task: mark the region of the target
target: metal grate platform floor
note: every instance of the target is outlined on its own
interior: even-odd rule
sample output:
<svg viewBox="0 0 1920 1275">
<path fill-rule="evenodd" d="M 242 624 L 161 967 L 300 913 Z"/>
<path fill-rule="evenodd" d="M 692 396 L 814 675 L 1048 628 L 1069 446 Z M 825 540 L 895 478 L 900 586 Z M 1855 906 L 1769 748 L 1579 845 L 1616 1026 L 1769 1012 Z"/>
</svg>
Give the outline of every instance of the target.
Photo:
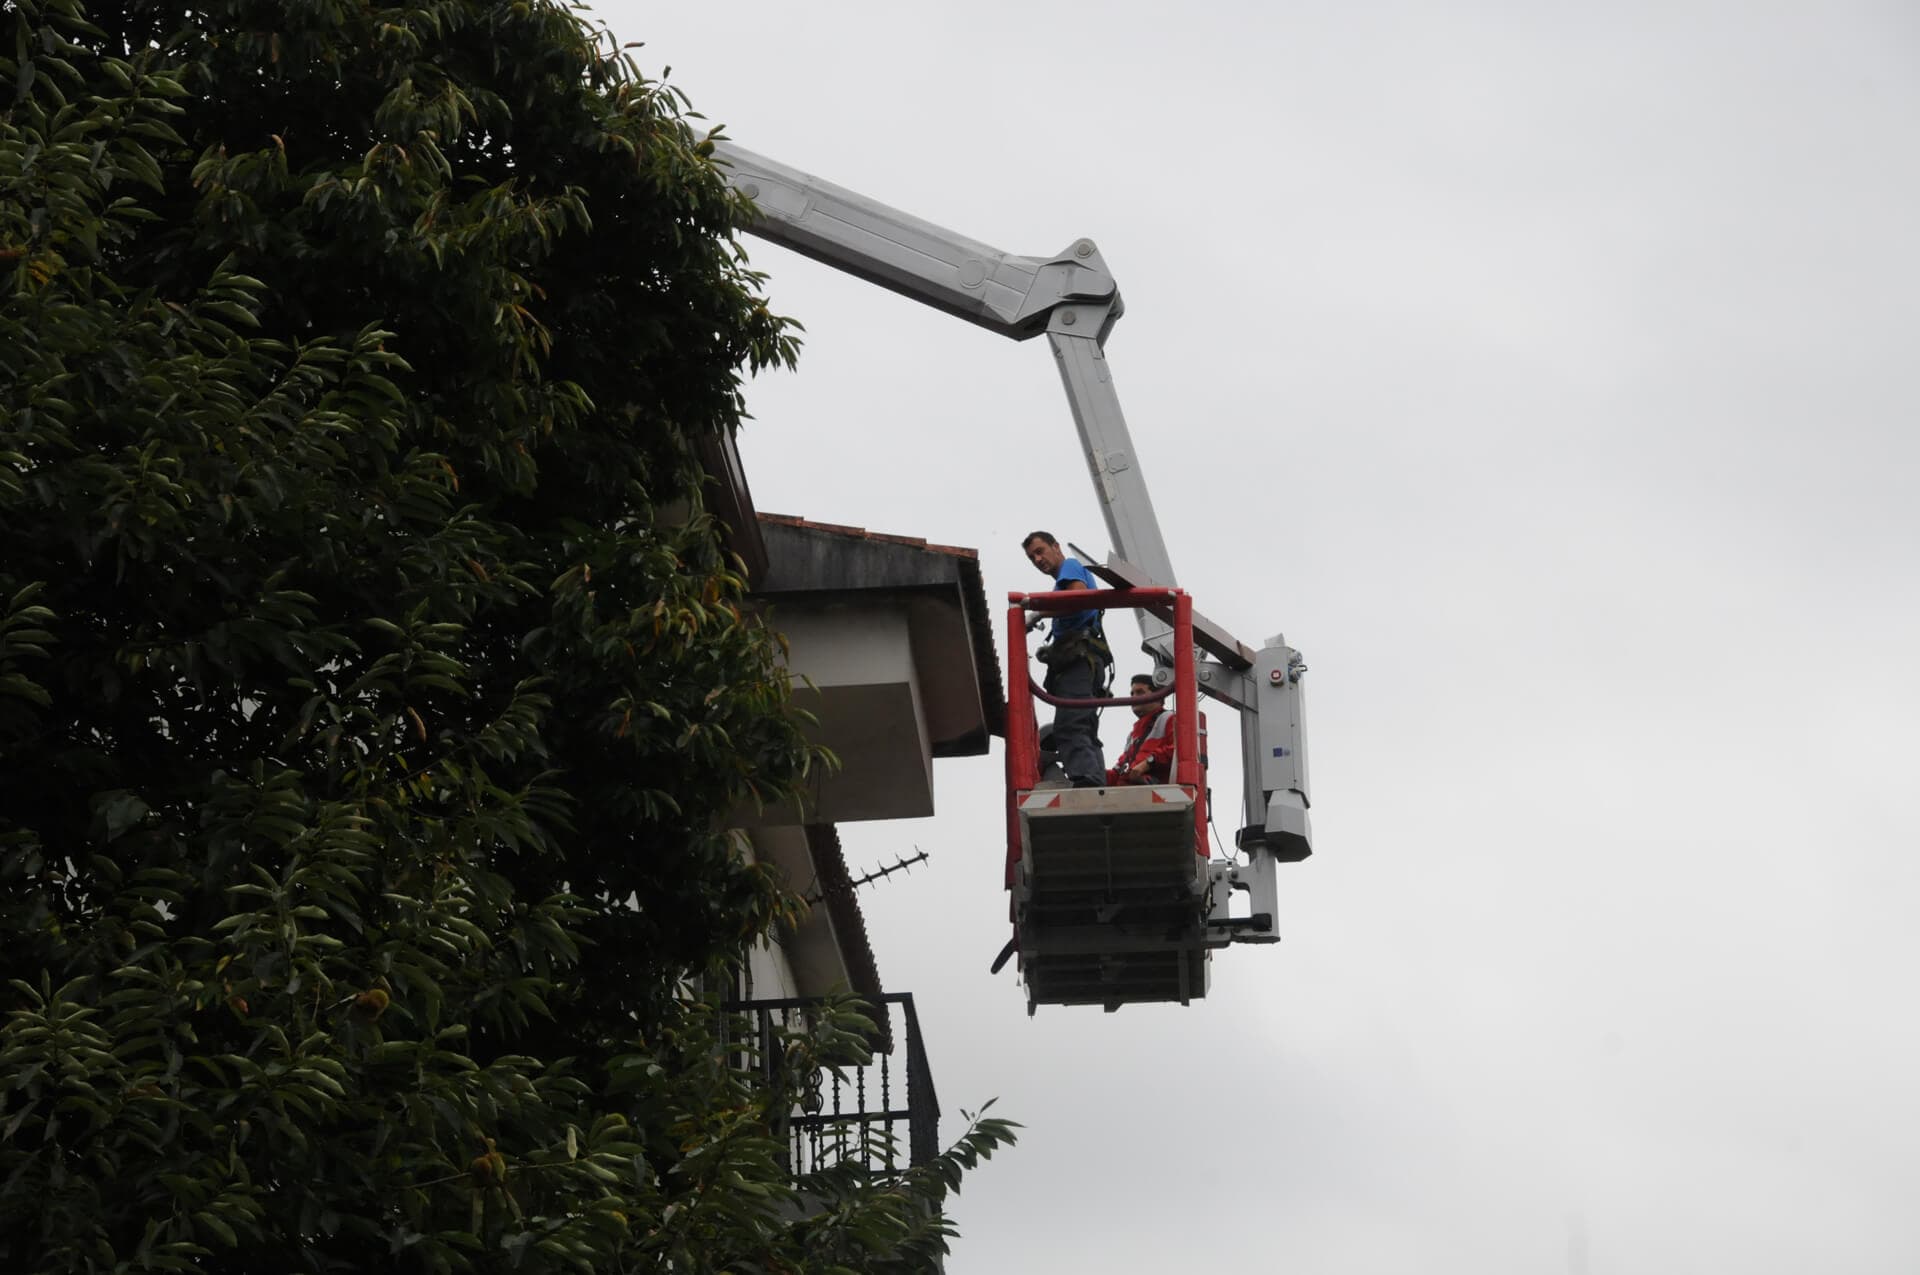
<svg viewBox="0 0 1920 1275">
<path fill-rule="evenodd" d="M 1195 851 L 1192 798 L 1178 786 L 1043 790 L 1023 795 L 1019 808 L 1024 851 L 1015 883 L 1016 920 L 1023 975 L 1031 1003 L 1118 1005 L 1154 1001 L 1187 1002 L 1206 995 L 1208 951 L 1204 939 L 1205 860 Z"/>
</svg>

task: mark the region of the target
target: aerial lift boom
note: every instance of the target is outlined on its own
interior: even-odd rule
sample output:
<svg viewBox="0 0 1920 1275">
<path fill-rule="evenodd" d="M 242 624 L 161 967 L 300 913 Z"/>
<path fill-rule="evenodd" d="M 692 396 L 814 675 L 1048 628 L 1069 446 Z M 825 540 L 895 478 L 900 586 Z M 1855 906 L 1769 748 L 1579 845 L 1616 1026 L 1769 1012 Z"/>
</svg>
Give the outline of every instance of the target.
<svg viewBox="0 0 1920 1275">
<path fill-rule="evenodd" d="M 1106 361 L 1103 344 L 1124 310 L 1119 288 L 1093 241 L 1082 238 L 1049 258 L 1005 253 L 721 140 L 715 151 L 734 188 L 754 202 L 760 214 L 750 233 L 1017 341 L 1045 334 L 1058 366 L 1113 549 L 1105 565 L 1087 565 L 1119 591 L 1174 590 L 1176 579 Z M 1201 886 L 1201 943 L 1276 942 L 1276 863 L 1303 860 L 1311 851 L 1300 654 L 1276 635 L 1255 651 L 1198 614 L 1191 614 L 1191 644 L 1205 653 L 1190 664 L 1196 689 L 1240 712 L 1245 820 L 1235 839 L 1247 862 L 1212 864 Z M 1178 662 L 1169 607 L 1139 608 L 1144 649 L 1155 661 L 1157 685 L 1172 686 Z M 1235 888 L 1250 892 L 1250 915 L 1231 918 L 1227 901 Z M 1044 593 L 1021 602 L 1036 613 L 1051 608 Z M 1178 1000 L 1205 993 L 1183 985 Z"/>
</svg>

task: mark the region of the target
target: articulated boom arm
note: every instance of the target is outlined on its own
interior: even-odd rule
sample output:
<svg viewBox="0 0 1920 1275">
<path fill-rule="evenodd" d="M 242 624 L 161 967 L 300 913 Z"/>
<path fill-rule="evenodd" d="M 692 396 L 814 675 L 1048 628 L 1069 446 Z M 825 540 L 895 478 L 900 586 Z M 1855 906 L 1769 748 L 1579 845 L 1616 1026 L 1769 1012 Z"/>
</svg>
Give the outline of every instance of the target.
<svg viewBox="0 0 1920 1275">
<path fill-rule="evenodd" d="M 1114 281 L 1089 240 L 1081 240 L 1051 259 L 1007 254 L 726 142 L 719 142 L 715 155 L 730 171 L 730 184 L 757 204 L 764 220 L 752 228 L 755 234 L 1005 336 L 1022 341 L 1046 331 L 1052 311 L 1063 303 L 1108 306 L 1114 319 L 1123 311 Z"/>
<path fill-rule="evenodd" d="M 1055 356 L 1101 504 L 1114 552 L 1163 587 L 1177 583 L 1103 353 L 1104 340 L 1124 308 L 1116 283 L 1092 241 L 1082 238 L 1051 259 L 1004 253 L 723 141 L 715 154 L 731 171 L 731 184 L 757 203 L 764 217 L 750 231 L 834 267 L 1011 338 L 1022 341 L 1045 332 Z M 1164 625 L 1148 639 L 1164 647 Z"/>
<path fill-rule="evenodd" d="M 734 188 L 754 201 L 762 215 L 749 232 L 1016 341 L 1045 334 L 1056 359 L 1114 551 L 1100 575 L 1120 587 L 1172 587 L 1177 583 L 1104 355 L 1104 341 L 1124 309 L 1116 282 L 1091 239 L 1080 239 L 1050 258 L 1010 255 L 724 141 L 715 148 Z M 1310 854 L 1299 654 L 1276 637 L 1256 652 L 1199 616 L 1194 616 L 1195 643 L 1217 658 L 1198 662 L 1198 689 L 1241 711 L 1247 818 L 1238 841 L 1252 861 L 1233 882 L 1253 889 L 1255 908 L 1272 907 L 1271 865 Z M 1144 648 L 1154 656 L 1163 686 L 1171 680 L 1174 661 L 1169 627 L 1141 611 Z"/>
</svg>

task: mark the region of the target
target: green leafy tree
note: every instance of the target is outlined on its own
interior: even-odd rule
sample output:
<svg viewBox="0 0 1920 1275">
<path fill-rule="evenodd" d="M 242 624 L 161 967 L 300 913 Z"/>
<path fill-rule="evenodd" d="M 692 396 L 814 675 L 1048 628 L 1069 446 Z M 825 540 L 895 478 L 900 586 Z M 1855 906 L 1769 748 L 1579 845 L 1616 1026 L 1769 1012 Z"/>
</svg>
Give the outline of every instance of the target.
<svg viewBox="0 0 1920 1275">
<path fill-rule="evenodd" d="M 740 371 L 793 361 L 792 325 L 768 312 L 732 237 L 742 215 L 673 88 L 641 78 L 603 35 L 554 2 L 221 0 L 196 5 L 14 0 L 0 17 L 0 966 L 12 992 L 0 1043 L 0 1268 L 11 1270 L 924 1270 L 951 1235 L 941 1202 L 1010 1129 L 983 1119 L 941 1160 L 889 1179 L 842 1167 L 793 1184 L 780 1165 L 781 1086 L 862 1047 L 857 1017 L 781 1038 L 770 1090 L 729 1065 L 716 1013 L 683 993 L 800 905 L 736 853 L 722 827 L 727 810 L 792 793 L 813 760 L 797 729 L 771 637 L 741 614 L 743 581 L 704 509 L 694 443 L 741 420 Z"/>
</svg>

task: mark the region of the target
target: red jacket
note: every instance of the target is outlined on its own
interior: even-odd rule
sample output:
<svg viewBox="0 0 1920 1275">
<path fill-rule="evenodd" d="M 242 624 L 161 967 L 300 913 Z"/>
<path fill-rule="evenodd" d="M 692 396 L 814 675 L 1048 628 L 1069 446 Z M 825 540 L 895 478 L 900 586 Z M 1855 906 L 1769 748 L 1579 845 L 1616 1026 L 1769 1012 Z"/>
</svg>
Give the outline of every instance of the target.
<svg viewBox="0 0 1920 1275">
<path fill-rule="evenodd" d="M 1108 785 L 1139 783 L 1169 783 L 1175 742 L 1172 732 L 1173 717 L 1165 708 L 1161 707 L 1149 715 L 1136 718 L 1128 739 L 1115 767 L 1108 771 Z M 1148 765 L 1145 778 L 1136 778 L 1130 774 L 1135 765 L 1144 759 Z"/>
</svg>

